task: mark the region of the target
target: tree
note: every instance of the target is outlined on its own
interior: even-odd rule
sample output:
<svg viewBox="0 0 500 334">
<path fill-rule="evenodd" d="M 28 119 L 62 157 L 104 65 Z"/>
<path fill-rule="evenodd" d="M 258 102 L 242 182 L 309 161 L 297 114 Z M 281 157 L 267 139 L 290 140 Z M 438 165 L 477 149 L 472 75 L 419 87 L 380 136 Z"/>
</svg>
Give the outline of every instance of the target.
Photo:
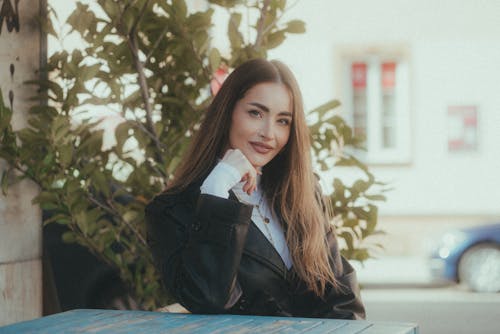
<svg viewBox="0 0 500 334">
<path fill-rule="evenodd" d="M 288 35 L 305 31 L 305 23 L 297 19 L 281 24 L 281 17 L 286 9 L 286 0 L 239 1 L 235 0 L 211 0 L 207 11 L 190 13 L 184 0 L 161 1 L 157 0 L 98 0 L 91 6 L 78 2 L 77 7 L 65 23 L 84 40 L 82 47 L 70 52 L 63 50 L 50 55 L 46 70 L 50 78 L 29 82 L 39 87 L 39 93 L 34 99 L 40 102 L 28 111 L 29 126 L 13 132 L 10 122 L 12 112 L 0 99 L 0 157 L 9 163 L 2 175 L 2 188 L 5 193 L 10 182 L 25 178 L 33 180 L 40 187 L 40 193 L 33 201 L 52 214 L 43 224 L 64 224 L 69 230 L 62 236 L 65 241 L 79 243 L 119 271 L 131 294 L 143 309 L 152 309 L 172 301 L 161 285 L 146 242 L 143 210 L 148 201 L 165 187 L 195 131 L 211 98 L 208 88 L 214 72 L 223 65 L 233 68 L 251 58 L 267 56 L 268 50 L 279 46 Z M 312 111 L 318 118 L 312 126 L 316 164 L 325 170 L 331 164 L 360 168 L 366 176 L 350 187 L 335 179 L 333 197 L 339 236 L 346 241 L 345 256 L 363 261 L 369 256 L 368 249 L 360 242 L 376 232 L 377 210 L 372 201 L 385 199 L 381 194 L 366 195 L 377 182 L 366 166 L 341 149 L 345 146 L 361 147 L 361 139 L 353 137 L 351 128 L 331 110 L 338 106 L 338 101 L 331 101 Z M 224 58 L 211 44 L 210 31 L 214 6 L 229 12 L 228 29 L 231 53 Z M 84 111 L 93 108 L 103 108 L 122 121 L 114 131 L 116 144 L 103 148 L 104 129 L 99 128 L 99 121 L 91 120 Z M 52 26 L 57 16 L 52 12 L 51 20 L 44 21 L 47 32 L 60 39 Z M 248 33 L 245 39 L 242 31 L 243 12 L 256 19 L 243 25 Z"/>
</svg>

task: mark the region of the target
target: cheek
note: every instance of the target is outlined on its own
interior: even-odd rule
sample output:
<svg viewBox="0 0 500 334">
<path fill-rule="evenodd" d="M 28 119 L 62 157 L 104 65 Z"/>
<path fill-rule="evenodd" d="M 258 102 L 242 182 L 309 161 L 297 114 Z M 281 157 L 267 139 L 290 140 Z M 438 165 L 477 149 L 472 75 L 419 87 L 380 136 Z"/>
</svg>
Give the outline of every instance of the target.
<svg viewBox="0 0 500 334">
<path fill-rule="evenodd" d="M 288 128 L 283 128 L 282 130 L 278 132 L 277 137 L 278 144 L 281 150 L 285 145 L 286 145 L 289 139 L 290 135 L 290 127 L 286 127 Z"/>
<path fill-rule="evenodd" d="M 244 116 L 239 112 L 235 112 L 233 115 L 231 125 L 229 132 L 229 136 L 230 144 L 234 147 L 238 145 L 238 143 L 242 141 L 246 135 L 247 130 L 245 124 L 246 123 L 242 116 Z"/>
</svg>

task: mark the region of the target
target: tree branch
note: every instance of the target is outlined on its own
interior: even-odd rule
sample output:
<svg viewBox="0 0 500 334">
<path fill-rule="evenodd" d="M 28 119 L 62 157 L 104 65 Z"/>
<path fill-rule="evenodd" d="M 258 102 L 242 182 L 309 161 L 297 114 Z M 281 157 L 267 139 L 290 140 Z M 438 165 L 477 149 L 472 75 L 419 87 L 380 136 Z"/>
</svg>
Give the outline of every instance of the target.
<svg viewBox="0 0 500 334">
<path fill-rule="evenodd" d="M 154 127 L 154 124 L 152 118 L 152 108 L 149 95 L 149 89 L 144 70 L 144 65 L 139 58 L 139 50 L 136 32 L 138 25 L 144 14 L 150 1 L 151 0 L 147 0 L 144 4 L 129 33 L 127 43 L 132 54 L 135 68 L 138 74 L 138 81 L 140 88 L 141 95 L 143 100 L 146 113 L 146 129 L 150 134 L 156 148 L 155 158 L 162 164 L 166 163 L 161 153 L 162 152 L 161 143 Z"/>
<path fill-rule="evenodd" d="M 263 0 L 263 5 L 260 11 L 260 15 L 259 19 L 257 23 L 257 33 L 256 40 L 254 45 L 257 50 L 260 49 L 262 43 L 262 39 L 264 35 L 264 23 L 270 3 L 270 0 Z"/>
<path fill-rule="evenodd" d="M 138 230 L 133 227 L 130 223 L 126 221 L 116 209 L 111 206 L 111 207 L 104 204 L 95 198 L 90 194 L 88 194 L 88 198 L 91 202 L 99 207 L 113 216 L 120 218 L 120 222 L 124 223 L 135 235 L 142 244 L 147 247 L 148 246 L 146 241 Z"/>
</svg>

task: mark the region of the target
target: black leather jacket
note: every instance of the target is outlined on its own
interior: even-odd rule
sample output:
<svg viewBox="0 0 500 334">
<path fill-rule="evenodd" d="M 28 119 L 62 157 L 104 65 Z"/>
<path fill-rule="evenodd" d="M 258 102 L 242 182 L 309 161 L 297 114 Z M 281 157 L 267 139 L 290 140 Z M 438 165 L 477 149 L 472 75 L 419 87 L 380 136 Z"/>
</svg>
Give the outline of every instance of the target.
<svg viewBox="0 0 500 334">
<path fill-rule="evenodd" d="M 336 239 L 332 232 L 328 235 L 329 245 L 332 253 L 334 273 L 342 286 L 339 291 L 329 286 L 324 296 L 320 298 L 306 288 L 304 282 L 299 279 L 292 268 L 288 270 L 274 247 L 251 220 L 252 206 L 238 202 L 234 194 L 228 199 L 199 193 L 199 185 L 195 185 L 180 193 L 158 195 L 146 206 L 146 216 L 148 239 L 158 269 L 167 288 L 182 305 L 193 313 L 224 313 L 281 316 L 364 319 L 365 313 L 360 297 L 358 285 L 354 269 L 339 253 Z"/>
</svg>

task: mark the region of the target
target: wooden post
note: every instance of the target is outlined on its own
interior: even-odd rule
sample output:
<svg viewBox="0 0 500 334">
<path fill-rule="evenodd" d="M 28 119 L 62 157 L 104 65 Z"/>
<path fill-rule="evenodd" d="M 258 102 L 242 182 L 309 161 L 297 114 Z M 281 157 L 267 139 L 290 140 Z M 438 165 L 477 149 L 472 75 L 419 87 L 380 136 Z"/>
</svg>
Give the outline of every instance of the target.
<svg viewBox="0 0 500 334">
<path fill-rule="evenodd" d="M 39 207 L 30 203 L 38 190 L 34 184 L 27 180 L 9 188 L 8 196 L 0 195 L 0 325 L 36 318 L 42 315 L 42 271 L 41 258 L 42 250 L 41 213 Z M 46 0 L 0 0 L 0 85 L 5 103 L 13 110 L 12 126 L 16 130 L 26 125 L 26 112 L 32 103 L 28 99 L 35 94 L 35 86 L 22 84 L 28 80 L 37 79 L 40 74 L 39 69 L 46 59 L 46 38 L 41 32 L 39 16 L 46 14 Z M 5 168 L 5 162 L 0 160 L 0 169 Z"/>
</svg>

